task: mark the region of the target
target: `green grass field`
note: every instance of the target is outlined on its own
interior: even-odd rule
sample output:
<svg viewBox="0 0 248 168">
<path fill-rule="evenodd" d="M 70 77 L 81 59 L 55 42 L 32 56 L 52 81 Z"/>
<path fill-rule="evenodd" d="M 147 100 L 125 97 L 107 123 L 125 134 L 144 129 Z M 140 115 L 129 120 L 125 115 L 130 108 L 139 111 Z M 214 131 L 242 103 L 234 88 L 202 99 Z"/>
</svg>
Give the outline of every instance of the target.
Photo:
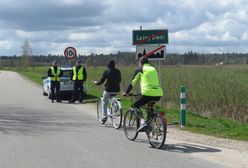
<svg viewBox="0 0 248 168">
<path fill-rule="evenodd" d="M 159 103 L 159 109 L 165 112 L 168 117 L 170 123 L 179 122 L 179 89 L 180 85 L 186 85 L 187 109 L 187 126 L 183 129 L 195 132 L 214 136 L 248 141 L 248 93 L 248 67 L 241 65 L 229 65 L 227 66 L 166 66 L 161 69 L 162 85 L 165 92 L 165 95 Z M 100 78 L 105 67 L 90 67 L 86 69 L 88 74 L 87 85 L 87 90 L 90 95 L 99 97 L 102 93 L 103 87 L 95 86 L 92 82 Z M 35 82 L 41 84 L 41 77 L 46 75 L 48 67 L 34 67 L 36 68 L 19 69 L 13 68 L 8 70 L 16 71 L 20 73 Z M 124 91 L 131 79 L 135 67 L 121 67 L 122 79 L 121 89 Z M 125 108 L 124 111 L 130 106 L 132 100 L 124 99 L 123 104 Z"/>
</svg>

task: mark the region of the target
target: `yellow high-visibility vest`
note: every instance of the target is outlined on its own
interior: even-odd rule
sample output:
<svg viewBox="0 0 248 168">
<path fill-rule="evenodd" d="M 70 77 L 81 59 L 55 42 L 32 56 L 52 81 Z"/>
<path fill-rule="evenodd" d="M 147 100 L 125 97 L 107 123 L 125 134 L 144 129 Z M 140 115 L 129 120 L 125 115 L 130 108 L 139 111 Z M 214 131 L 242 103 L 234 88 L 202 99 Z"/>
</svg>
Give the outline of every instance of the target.
<svg viewBox="0 0 248 168">
<path fill-rule="evenodd" d="M 163 96 L 163 91 L 160 85 L 158 74 L 155 68 L 148 64 L 144 64 L 143 68 L 143 72 L 142 73 L 140 72 L 135 76 L 132 82 L 132 83 L 133 88 L 139 79 L 140 81 L 140 86 L 142 95 L 149 96 Z"/>
<path fill-rule="evenodd" d="M 75 82 L 76 79 L 81 80 L 85 79 L 84 78 L 83 73 L 83 68 L 81 67 L 78 71 L 77 73 L 76 68 L 77 67 L 73 67 L 73 78 L 72 78 Z"/>
<path fill-rule="evenodd" d="M 51 76 L 51 81 L 60 81 L 60 75 L 61 71 L 59 67 L 57 69 L 57 73 L 55 73 L 54 67 L 51 67 L 51 73 L 53 76 L 52 78 Z"/>
</svg>

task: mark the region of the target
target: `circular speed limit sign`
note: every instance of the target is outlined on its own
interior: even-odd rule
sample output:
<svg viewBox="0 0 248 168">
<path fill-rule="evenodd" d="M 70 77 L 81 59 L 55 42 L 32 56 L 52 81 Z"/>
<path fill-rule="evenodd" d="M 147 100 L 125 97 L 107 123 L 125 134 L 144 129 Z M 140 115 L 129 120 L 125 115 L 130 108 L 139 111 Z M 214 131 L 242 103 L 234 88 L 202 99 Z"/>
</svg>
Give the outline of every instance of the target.
<svg viewBox="0 0 248 168">
<path fill-rule="evenodd" d="M 76 58 L 77 53 L 75 48 L 73 47 L 67 47 L 64 51 L 64 55 L 67 59 L 71 60 Z"/>
</svg>

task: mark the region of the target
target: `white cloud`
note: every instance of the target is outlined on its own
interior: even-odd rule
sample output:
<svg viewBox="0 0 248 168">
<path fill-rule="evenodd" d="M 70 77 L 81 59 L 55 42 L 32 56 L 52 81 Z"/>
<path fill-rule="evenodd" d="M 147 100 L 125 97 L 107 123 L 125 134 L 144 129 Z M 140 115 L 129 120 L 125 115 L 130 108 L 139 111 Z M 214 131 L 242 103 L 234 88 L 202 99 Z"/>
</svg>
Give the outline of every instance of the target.
<svg viewBox="0 0 248 168">
<path fill-rule="evenodd" d="M 0 41 L 0 49 L 2 50 L 7 49 L 7 50 L 11 49 L 12 43 L 11 41 Z"/>
<path fill-rule="evenodd" d="M 248 31 L 245 31 L 242 35 L 241 40 L 248 41 Z"/>
<path fill-rule="evenodd" d="M 88 40 L 92 39 L 93 33 L 74 33 L 70 34 L 68 39 L 72 41 L 81 40 Z"/>
</svg>

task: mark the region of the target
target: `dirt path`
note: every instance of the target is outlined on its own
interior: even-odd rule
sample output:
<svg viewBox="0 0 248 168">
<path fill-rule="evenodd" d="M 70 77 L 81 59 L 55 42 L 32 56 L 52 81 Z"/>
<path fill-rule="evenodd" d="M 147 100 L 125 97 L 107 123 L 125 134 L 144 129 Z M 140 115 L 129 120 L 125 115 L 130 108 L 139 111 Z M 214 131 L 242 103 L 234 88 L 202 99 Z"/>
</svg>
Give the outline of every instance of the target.
<svg viewBox="0 0 248 168">
<path fill-rule="evenodd" d="M 196 157 L 203 158 L 208 160 L 212 160 L 214 162 L 223 164 L 229 167 L 242 168 L 248 168 L 248 142 L 228 139 L 218 138 L 211 136 L 204 135 L 200 134 L 192 133 L 188 131 L 183 131 L 177 128 L 173 127 L 169 127 L 168 130 L 168 135 L 167 139 L 174 139 L 175 141 L 182 142 L 186 144 L 190 143 L 191 146 L 194 145 L 197 147 L 203 143 L 204 147 L 209 147 L 209 149 L 216 149 L 221 151 L 219 152 L 203 152 L 199 153 L 193 152 L 191 153 Z"/>
</svg>

